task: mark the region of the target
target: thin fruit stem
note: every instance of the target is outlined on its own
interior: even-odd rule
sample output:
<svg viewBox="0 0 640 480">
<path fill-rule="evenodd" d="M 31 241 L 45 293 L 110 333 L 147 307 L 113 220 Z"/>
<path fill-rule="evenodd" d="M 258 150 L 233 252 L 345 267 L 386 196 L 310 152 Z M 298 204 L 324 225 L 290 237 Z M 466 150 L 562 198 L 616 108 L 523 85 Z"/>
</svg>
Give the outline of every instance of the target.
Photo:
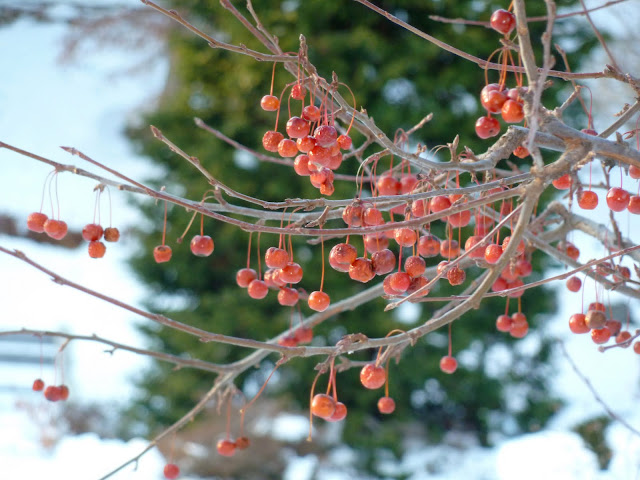
<svg viewBox="0 0 640 480">
<path fill-rule="evenodd" d="M 320 292 L 324 291 L 323 290 L 323 288 L 325 273 L 324 242 L 324 238 L 321 233 L 320 237 L 321 241 L 321 254 L 322 264 L 321 277 Z M 320 230 L 322 230 L 322 226 L 320 226 Z"/>
<path fill-rule="evenodd" d="M 227 409 L 226 428 L 226 432 L 225 439 L 228 440 L 230 439 L 230 430 L 231 416 L 231 412 L 232 394 L 229 394 L 229 396 L 227 404 Z"/>
<path fill-rule="evenodd" d="M 272 70 L 272 75 L 270 91 L 270 95 L 273 95 L 274 82 L 275 78 L 275 71 L 277 63 L 275 62 L 274 62 Z"/>
<path fill-rule="evenodd" d="M 52 170 L 54 171 L 49 172 L 46 177 L 43 186 L 41 198 L 41 203 L 39 212 L 41 213 L 42 212 L 45 198 L 46 190 L 47 192 L 47 185 L 49 181 L 50 183 L 50 177 L 54 174 L 55 174 L 56 170 Z"/>
<path fill-rule="evenodd" d="M 250 232 L 247 251 L 247 268 L 250 268 L 250 258 L 251 246 L 252 236 L 253 232 Z"/>
<path fill-rule="evenodd" d="M 451 357 L 452 355 L 452 323 L 449 323 L 448 328 L 448 338 L 449 342 L 448 349 L 448 356 Z"/>
<path fill-rule="evenodd" d="M 106 189 L 108 197 L 109 211 L 109 227 L 112 227 L 112 203 L 109 186 L 107 184 Z"/>
<path fill-rule="evenodd" d="M 239 412 L 243 415 L 251 407 L 260 396 L 264 390 L 269 381 L 281 364 L 279 360 L 275 365 L 275 366 L 272 370 L 263 384 L 257 393 L 250 402 L 243 407 Z"/>
<path fill-rule="evenodd" d="M 162 243 L 163 247 L 165 245 L 166 237 L 167 216 L 167 211 L 168 207 L 167 205 L 167 201 L 165 200 L 164 216 L 163 227 L 162 239 Z"/>
<path fill-rule="evenodd" d="M 309 410 L 309 431 L 307 439 L 308 443 L 312 441 L 313 414 L 312 409 L 312 405 L 315 389 L 316 384 L 320 376 L 324 372 L 320 371 L 316 375 L 312 384 L 310 393 Z"/>
<path fill-rule="evenodd" d="M 388 397 L 389 397 L 389 366 L 390 362 L 387 362 L 385 366 L 385 396 Z"/>
<path fill-rule="evenodd" d="M 348 135 L 351 129 L 355 119 L 356 111 L 356 106 L 357 108 L 355 96 L 353 92 L 348 85 L 345 84 L 341 82 L 340 81 L 339 85 L 342 85 L 348 89 L 351 94 L 353 101 L 353 111 L 350 123 L 346 131 L 347 136 Z"/>
<path fill-rule="evenodd" d="M 258 268 L 258 278 L 260 279 L 262 278 L 261 269 L 261 261 L 260 244 L 261 232 L 258 232 L 257 247 L 256 245 L 257 250 Z"/>
</svg>

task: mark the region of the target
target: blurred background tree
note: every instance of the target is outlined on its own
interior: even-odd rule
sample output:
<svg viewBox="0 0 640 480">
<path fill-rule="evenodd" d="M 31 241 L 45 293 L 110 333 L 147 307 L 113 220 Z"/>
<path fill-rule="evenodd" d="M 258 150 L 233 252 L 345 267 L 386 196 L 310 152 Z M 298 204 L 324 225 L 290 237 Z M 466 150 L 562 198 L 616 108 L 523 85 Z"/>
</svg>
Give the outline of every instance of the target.
<svg viewBox="0 0 640 480">
<path fill-rule="evenodd" d="M 548 289 L 521 297 L 531 328 L 528 339 L 515 341 L 495 330 L 495 319 L 505 308 L 505 299 L 491 299 L 453 325 L 453 351 L 461 364 L 454 376 L 441 373 L 438 363 L 447 350 L 446 331 L 431 334 L 403 352 L 400 362 L 390 364 L 390 388 L 398 410 L 382 421 L 375 404 L 382 393 L 363 389 L 356 368 L 337 376 L 339 397 L 349 409 L 342 440 L 361 452 L 362 467 L 375 474 L 375 448 L 386 447 L 398 453 L 409 430 L 436 443 L 450 430 L 471 432 L 487 445 L 495 435 L 510 435 L 541 428 L 559 405 L 548 391 L 550 343 L 544 332 L 544 320 L 555 308 L 553 293 Z M 307 37 L 310 60 L 326 79 L 334 73 L 355 92 L 357 102 L 390 138 L 398 128 L 409 129 L 431 111 L 435 118 L 410 139 L 432 148 L 461 136 L 461 143 L 480 153 L 487 147 L 474 133 L 475 118 L 483 114 L 478 99 L 485 73 L 474 65 L 437 48 L 354 2 L 264 0 L 255 6 L 266 29 L 279 37 L 283 51 L 297 52 L 300 32 Z M 234 189 L 266 200 L 319 197 L 319 192 L 284 166 L 251 159 L 193 125 L 194 116 L 243 144 L 262 152 L 261 140 L 265 131 L 273 128 L 274 115 L 260 110 L 260 98 L 269 92 L 272 65 L 209 47 L 205 42 L 177 26 L 169 31 L 170 76 L 164 95 L 143 120 L 143 127 L 131 127 L 129 134 L 139 151 L 164 168 L 167 174 L 147 181 L 198 201 L 209 187 L 201 174 L 151 136 L 147 124 L 153 124 L 189 154 L 197 157 L 211 174 Z M 138 205 L 150 222 L 138 231 L 140 250 L 131 263 L 141 280 L 153 289 L 148 308 L 191 325 L 229 335 L 265 340 L 285 330 L 296 310 L 278 305 L 274 291 L 261 301 L 253 301 L 235 283 L 235 272 L 246 265 L 248 234 L 230 225 L 204 219 L 204 231 L 213 237 L 217 248 L 210 258 L 194 258 L 186 243 L 197 230 L 194 226 L 182 245 L 176 244 L 191 216 L 180 208 L 170 208 L 167 229 L 174 256 L 169 264 L 154 264 L 151 253 L 162 237 L 162 206 L 143 201 Z M 183 416 L 211 386 L 215 376 L 193 370 L 173 371 L 167 364 L 156 363 L 137 380 L 140 394 L 126 415 L 125 433 L 151 433 Z M 499 47 L 499 34 L 489 29 L 434 22 L 429 15 L 485 21 L 500 4 L 473 1 L 441 2 L 405 1 L 378 1 L 380 7 L 436 37 L 483 59 Z M 405 329 L 429 319 L 439 304 L 422 302 L 405 315 L 383 311 L 385 303 L 381 298 L 350 312 L 343 312 L 316 328 L 314 344 L 334 344 L 346 333 L 361 332 L 370 337 L 382 337 L 395 328 Z M 215 37 L 261 51 L 265 49 L 230 15 L 215 2 L 175 0 L 166 5 Z M 153 349 L 224 363 L 242 358 L 248 351 L 229 346 L 200 342 L 193 337 L 151 326 L 141 327 Z M 288 362 L 266 393 L 284 397 L 288 411 L 308 409 L 309 391 L 319 357 Z M 306 272 L 301 286 L 308 291 L 318 289 L 321 249 L 294 238 L 296 258 Z M 328 268 L 324 287 L 334 302 L 367 288 Z M 589 31 L 578 28 L 558 28 L 560 43 L 564 32 L 571 35 L 576 50 L 570 53 L 574 68 L 594 44 Z M 265 378 L 265 368 L 240 376 L 237 386 L 252 395 Z M 353 183 L 336 181 L 334 198 L 350 198 L 357 194 Z M 276 67 L 275 94 L 293 79 L 280 65 Z M 545 15 L 544 2 L 527 2 L 528 15 Z M 262 252 L 279 241 L 275 235 L 262 235 Z M 356 174 L 357 163 L 351 158 L 338 172 Z M 447 295 L 454 291 L 441 281 L 432 294 Z M 545 22 L 531 24 L 532 38 L 539 38 Z M 444 238 L 444 223 L 436 222 L 431 231 Z M 545 100 L 553 102 L 561 83 L 548 91 Z M 536 273 L 545 267 L 534 253 L 533 260 Z M 353 359 L 369 360 L 376 352 L 354 355 Z M 475 277 L 481 270 L 472 267 L 466 277 Z M 556 2 L 560 8 L 575 3 L 563 0 Z M 489 81 L 497 81 L 497 72 L 489 72 Z M 355 145 L 363 138 L 353 133 Z M 526 341 L 526 353 L 517 345 Z M 328 241 L 327 251 L 338 241 Z M 515 163 L 529 162 L 512 157 Z"/>
</svg>

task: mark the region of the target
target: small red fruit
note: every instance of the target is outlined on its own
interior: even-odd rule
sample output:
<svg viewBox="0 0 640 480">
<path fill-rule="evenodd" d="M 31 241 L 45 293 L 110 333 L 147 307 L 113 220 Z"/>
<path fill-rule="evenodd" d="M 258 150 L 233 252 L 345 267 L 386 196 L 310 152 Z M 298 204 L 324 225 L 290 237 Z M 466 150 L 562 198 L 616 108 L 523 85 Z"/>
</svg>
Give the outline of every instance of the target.
<svg viewBox="0 0 640 480">
<path fill-rule="evenodd" d="M 47 235 L 53 239 L 60 240 L 66 236 L 68 229 L 67 225 L 64 221 L 49 219 L 44 223 L 44 230 Z"/>
<path fill-rule="evenodd" d="M 171 259 L 172 253 L 172 248 L 166 245 L 159 245 L 154 248 L 153 253 L 154 258 L 157 263 L 163 263 L 167 262 Z"/>
<path fill-rule="evenodd" d="M 432 257 L 438 255 L 440 252 L 440 245 L 441 243 L 439 239 L 433 235 L 427 234 L 428 235 L 421 236 L 418 241 L 417 248 L 419 255 L 426 258 Z"/>
<path fill-rule="evenodd" d="M 280 274 L 280 279 L 285 283 L 290 283 L 295 284 L 299 283 L 302 279 L 303 275 L 303 271 L 302 267 L 298 264 L 294 262 L 289 262 L 286 266 L 281 269 Z"/>
<path fill-rule="evenodd" d="M 99 240 L 103 234 L 103 229 L 101 225 L 95 224 L 86 224 L 82 231 L 82 235 L 83 239 L 90 242 Z"/>
<path fill-rule="evenodd" d="M 507 35 L 512 32 L 516 25 L 516 19 L 514 14 L 508 11 L 503 9 L 499 9 L 494 12 L 491 16 L 490 21 L 491 28 L 492 28 L 502 34 Z"/>
<path fill-rule="evenodd" d="M 171 463 L 164 465 L 163 473 L 166 479 L 170 480 L 174 480 L 179 477 L 180 471 L 180 470 L 178 466 L 172 463 Z"/>
<path fill-rule="evenodd" d="M 255 279 L 248 284 L 247 290 L 250 297 L 256 299 L 260 299 L 265 298 L 267 294 L 269 289 L 266 283 L 261 280 Z"/>
<path fill-rule="evenodd" d="M 630 165 L 629 168 L 629 176 L 633 179 L 640 179 L 640 167 L 638 167 L 634 165 Z"/>
<path fill-rule="evenodd" d="M 309 105 L 304 107 L 302 113 L 302 118 L 310 122 L 316 122 L 320 119 L 321 115 L 320 109 L 314 105 Z"/>
<path fill-rule="evenodd" d="M 299 294 L 297 290 L 289 287 L 281 287 L 277 295 L 278 301 L 281 305 L 286 306 L 293 306 L 297 303 L 299 298 Z"/>
<path fill-rule="evenodd" d="M 496 329 L 502 332 L 509 332 L 513 326 L 513 321 L 511 317 L 507 315 L 499 315 L 496 321 Z"/>
<path fill-rule="evenodd" d="M 493 264 L 497 263 L 503 253 L 503 249 L 501 245 L 495 244 L 491 244 L 486 247 L 484 254 L 484 257 L 488 264 Z"/>
<path fill-rule="evenodd" d="M 551 182 L 556 189 L 563 190 L 571 188 L 572 180 L 569 174 L 565 174 Z"/>
<path fill-rule="evenodd" d="M 339 145 L 342 150 L 347 150 L 351 148 L 352 144 L 352 139 L 347 135 L 341 134 L 343 135 L 338 136 L 337 140 L 337 144 Z"/>
<path fill-rule="evenodd" d="M 375 364 L 366 364 L 362 369 L 360 373 L 360 380 L 362 384 L 365 388 L 371 389 L 375 389 L 379 388 L 383 386 L 386 380 L 386 372 L 384 368 L 380 366 L 376 366 Z"/>
<path fill-rule="evenodd" d="M 454 286 L 462 284 L 466 280 L 466 275 L 465 271 L 456 265 L 447 271 L 446 275 L 450 285 Z"/>
<path fill-rule="evenodd" d="M 239 286 L 243 288 L 247 288 L 250 283 L 257 278 L 257 273 L 254 269 L 250 268 L 244 268 L 239 270 L 236 274 L 236 282 Z"/>
<path fill-rule="evenodd" d="M 220 455 L 230 457 L 235 454 L 236 446 L 235 442 L 228 440 L 219 440 L 216 445 L 217 450 Z"/>
<path fill-rule="evenodd" d="M 591 332 L 591 337 L 594 343 L 601 344 L 605 343 L 609 340 L 611 336 L 611 331 L 606 327 L 599 329 L 593 329 Z"/>
<path fill-rule="evenodd" d="M 329 418 L 325 418 L 326 421 L 335 422 L 340 421 L 346 418 L 347 412 L 347 408 L 344 403 L 337 401 L 339 402 L 335 402 L 335 409 L 333 414 Z"/>
<path fill-rule="evenodd" d="M 336 404 L 333 398 L 328 395 L 324 394 L 316 394 L 313 398 L 311 404 L 311 413 L 315 416 L 325 419 L 329 419 L 335 412 Z"/>
<path fill-rule="evenodd" d="M 405 271 L 411 278 L 415 278 L 420 276 L 424 274 L 426 270 L 426 263 L 421 257 L 413 255 L 406 258 L 404 267 Z"/>
<path fill-rule="evenodd" d="M 484 139 L 494 137 L 498 135 L 500 131 L 500 125 L 497 119 L 490 116 L 484 116 L 477 119 L 475 126 L 475 131 L 479 138 Z"/>
<path fill-rule="evenodd" d="M 38 233 L 42 233 L 46 230 L 44 227 L 45 223 L 48 219 L 47 215 L 39 212 L 34 212 L 28 215 L 27 222 L 27 228 L 32 231 Z"/>
<path fill-rule="evenodd" d="M 294 169 L 297 174 L 301 176 L 309 176 L 311 172 L 309 168 L 309 155 L 301 154 L 296 157 L 294 161 Z"/>
<path fill-rule="evenodd" d="M 313 330 L 309 327 L 301 326 L 295 330 L 294 335 L 297 342 L 301 344 L 310 343 L 313 338 Z"/>
<path fill-rule="evenodd" d="M 366 283 L 373 279 L 376 273 L 371 260 L 367 258 L 362 257 L 358 257 L 349 267 L 349 275 L 351 279 L 364 283 Z M 395 256 L 394 261 L 395 263 Z"/>
<path fill-rule="evenodd" d="M 323 147 L 328 147 L 336 143 L 337 139 L 337 132 L 334 126 L 328 125 L 321 125 L 315 129 L 314 134 L 317 144 Z"/>
<path fill-rule="evenodd" d="M 269 247 L 265 253 L 265 261 L 266 265 L 270 268 L 282 268 L 286 266 L 289 261 L 289 255 L 286 250 L 276 247 Z"/>
<path fill-rule="evenodd" d="M 44 395 L 47 400 L 52 402 L 56 402 L 60 400 L 61 398 L 61 392 L 59 387 L 57 386 L 47 386 L 44 391 Z"/>
<path fill-rule="evenodd" d="M 44 388 L 44 383 L 42 379 L 37 379 L 33 381 L 32 390 L 35 391 L 42 391 Z"/>
<path fill-rule="evenodd" d="M 248 437 L 243 436 L 236 439 L 236 448 L 240 450 L 244 450 L 250 446 L 250 441 Z"/>
<path fill-rule="evenodd" d="M 577 292 L 581 289 L 582 283 L 582 282 L 579 277 L 573 276 L 567 280 L 566 285 L 567 289 L 572 292 Z"/>
<path fill-rule="evenodd" d="M 330 303 L 330 299 L 329 295 L 325 292 L 319 291 L 313 291 L 308 298 L 308 304 L 311 309 L 320 312 L 324 311 L 328 307 Z"/>
<path fill-rule="evenodd" d="M 88 246 L 88 253 L 91 258 L 102 258 L 106 252 L 106 247 L 103 242 L 97 241 L 91 241 Z"/>
<path fill-rule="evenodd" d="M 268 111 L 277 111 L 280 105 L 280 102 L 278 98 L 272 95 L 266 95 L 262 97 L 260 104 L 263 110 Z"/>
<path fill-rule="evenodd" d="M 628 211 L 633 214 L 637 214 L 636 215 L 640 214 L 640 196 L 634 195 L 635 196 L 630 196 L 628 204 Z"/>
<path fill-rule="evenodd" d="M 380 398 L 377 403 L 378 410 L 383 414 L 392 414 L 395 410 L 395 401 L 390 397 L 386 396 Z"/>
<path fill-rule="evenodd" d="M 607 204 L 612 211 L 616 212 L 620 212 L 629 206 L 630 194 L 625 190 L 621 188 L 615 187 L 611 187 L 606 196 Z"/>
<path fill-rule="evenodd" d="M 193 254 L 197 256 L 205 257 L 210 255 L 214 250 L 214 243 L 211 237 L 207 235 L 197 235 L 193 237 L 190 243 L 190 248 Z"/>
<path fill-rule="evenodd" d="M 579 314 L 574 314 L 570 316 L 569 323 L 569 328 L 573 333 L 578 334 L 588 333 L 590 330 L 586 323 L 586 316 L 581 313 L 577 313 Z"/>
<path fill-rule="evenodd" d="M 110 242 L 116 242 L 118 241 L 120 237 L 120 233 L 118 229 L 114 227 L 109 227 L 104 230 L 104 237 L 105 241 Z"/>
<path fill-rule="evenodd" d="M 445 373 L 452 374 L 456 371 L 457 367 L 457 361 L 454 357 L 450 356 L 443 356 L 440 361 L 440 369 Z"/>
<path fill-rule="evenodd" d="M 505 122 L 510 123 L 517 123 L 521 122 L 524 118 L 524 114 L 523 105 L 519 102 L 514 100 L 508 99 L 503 105 L 501 111 L 502 117 Z"/>
<path fill-rule="evenodd" d="M 396 263 L 396 259 L 395 254 L 390 250 L 385 248 L 373 253 L 371 257 L 371 265 L 375 274 L 378 275 L 384 275 L 394 270 Z"/>
<path fill-rule="evenodd" d="M 293 84 L 290 96 L 294 99 L 297 100 L 302 100 L 305 98 L 307 90 L 306 89 L 302 84 L 298 83 L 294 85 Z"/>
<path fill-rule="evenodd" d="M 277 150 L 280 156 L 285 157 L 295 157 L 298 153 L 298 148 L 296 142 L 293 140 L 284 138 L 278 143 Z"/>
<path fill-rule="evenodd" d="M 586 191 L 581 191 L 578 195 L 578 205 L 583 209 L 587 210 L 591 210 L 595 209 L 598 204 L 598 197 L 596 193 L 590 190 Z"/>
</svg>

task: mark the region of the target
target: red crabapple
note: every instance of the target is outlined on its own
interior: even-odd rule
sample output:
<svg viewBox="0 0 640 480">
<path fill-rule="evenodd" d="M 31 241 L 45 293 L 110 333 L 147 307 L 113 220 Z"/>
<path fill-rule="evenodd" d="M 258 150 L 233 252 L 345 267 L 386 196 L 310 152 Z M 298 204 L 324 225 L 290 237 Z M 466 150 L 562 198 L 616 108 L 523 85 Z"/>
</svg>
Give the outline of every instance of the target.
<svg viewBox="0 0 640 480">
<path fill-rule="evenodd" d="M 275 111 L 279 109 L 280 103 L 278 98 L 272 95 L 266 95 L 262 97 L 260 104 L 263 110 L 268 111 Z"/>
<path fill-rule="evenodd" d="M 214 243 L 211 237 L 207 235 L 197 235 L 193 237 L 190 243 L 190 248 L 193 254 L 197 256 L 204 257 L 211 255 L 214 250 Z"/>
<path fill-rule="evenodd" d="M 363 386 L 369 389 L 375 389 L 379 388 L 383 386 L 386 380 L 386 373 L 385 369 L 381 366 L 377 366 L 374 364 L 367 364 L 361 369 L 360 374 L 360 380 Z"/>
<path fill-rule="evenodd" d="M 456 371 L 457 367 L 457 361 L 454 357 L 450 356 L 443 356 L 440 361 L 440 369 L 445 373 L 452 374 Z"/>
<path fill-rule="evenodd" d="M 236 447 L 236 443 L 226 439 L 218 441 L 216 446 L 217 450 L 220 455 L 230 457 L 235 454 Z"/>
<path fill-rule="evenodd" d="M 88 246 L 88 253 L 91 258 L 102 258 L 106 252 L 106 247 L 103 242 L 97 241 L 91 241 Z"/>
<path fill-rule="evenodd" d="M 629 206 L 630 195 L 627 191 L 621 188 L 616 187 L 612 187 L 607 193 L 606 198 L 607 204 L 612 211 L 616 212 L 620 212 L 627 208 L 628 204 Z"/>
<path fill-rule="evenodd" d="M 101 225 L 95 224 L 86 224 L 82 231 L 82 235 L 83 239 L 90 242 L 99 240 L 103 234 L 103 229 Z"/>
<path fill-rule="evenodd" d="M 377 403 L 377 406 L 380 413 L 385 414 L 392 414 L 395 409 L 395 401 L 390 397 L 386 396 L 380 398 Z"/>
<path fill-rule="evenodd" d="M 45 231 L 44 227 L 45 223 L 48 219 L 47 215 L 39 212 L 34 212 L 28 215 L 27 222 L 27 228 L 31 231 L 38 233 L 42 233 Z"/>
<path fill-rule="evenodd" d="M 177 479 L 180 473 L 180 470 L 178 466 L 172 463 L 171 463 L 164 465 L 163 473 L 166 479 L 169 480 L 173 480 Z"/>
<path fill-rule="evenodd" d="M 490 24 L 492 28 L 502 34 L 507 35 L 512 32 L 516 25 L 516 19 L 514 14 L 506 10 L 502 9 L 497 9 L 499 10 L 494 11 L 490 19 Z"/>
<path fill-rule="evenodd" d="M 170 246 L 164 245 L 159 245 L 154 248 L 153 252 L 154 260 L 158 263 L 164 263 L 170 261 L 172 254 L 172 250 Z"/>
</svg>

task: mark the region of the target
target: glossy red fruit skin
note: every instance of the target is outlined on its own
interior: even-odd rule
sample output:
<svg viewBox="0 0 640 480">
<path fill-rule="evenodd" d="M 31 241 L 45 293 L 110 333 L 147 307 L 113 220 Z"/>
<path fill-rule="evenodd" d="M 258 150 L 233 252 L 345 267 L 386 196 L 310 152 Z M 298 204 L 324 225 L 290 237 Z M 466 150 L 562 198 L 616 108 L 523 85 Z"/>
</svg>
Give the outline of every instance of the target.
<svg viewBox="0 0 640 480">
<path fill-rule="evenodd" d="M 384 275 L 394 270 L 396 263 L 396 258 L 394 253 L 390 250 L 385 248 L 373 253 L 371 257 L 371 265 L 375 275 Z"/>
<path fill-rule="evenodd" d="M 249 283 L 247 289 L 250 297 L 256 299 L 263 299 L 268 293 L 269 289 L 265 282 L 261 280 L 256 279 Z"/>
<path fill-rule="evenodd" d="M 86 224 L 82 231 L 82 235 L 83 239 L 90 242 L 99 240 L 103 234 L 103 229 L 101 225 L 95 224 Z"/>
<path fill-rule="evenodd" d="M 27 228 L 31 231 L 38 233 L 42 233 L 45 231 L 44 226 L 48 219 L 47 215 L 40 212 L 34 212 L 28 215 L 27 222 Z"/>
<path fill-rule="evenodd" d="M 239 270 L 236 274 L 236 284 L 242 288 L 247 288 L 249 284 L 253 280 L 257 279 L 257 273 L 254 269 L 250 268 L 244 268 Z"/>
<path fill-rule="evenodd" d="M 283 138 L 278 144 L 277 148 L 278 154 L 282 157 L 288 158 L 291 157 L 295 157 L 298 153 L 298 148 L 296 143 L 294 140 Z"/>
<path fill-rule="evenodd" d="M 630 194 L 625 190 L 621 188 L 617 187 L 611 187 L 606 196 L 606 201 L 608 206 L 612 211 L 616 212 L 620 212 L 628 207 L 630 198 Z"/>
<path fill-rule="evenodd" d="M 405 272 L 396 272 L 389 275 L 389 286 L 397 292 L 402 293 L 406 292 L 409 287 L 411 283 L 411 277 Z"/>
<path fill-rule="evenodd" d="M 286 266 L 289 261 L 289 255 L 286 250 L 276 247 L 269 247 L 265 253 L 265 261 L 266 265 L 270 268 L 282 268 Z"/>
<path fill-rule="evenodd" d="M 279 109 L 280 103 L 278 98 L 272 95 L 266 95 L 262 97 L 260 104 L 262 109 L 266 111 L 275 111 Z"/>
<path fill-rule="evenodd" d="M 604 344 L 609 340 L 611 336 L 611 331 L 606 327 L 599 329 L 595 329 L 591 331 L 591 337 L 593 342 L 597 344 Z"/>
<path fill-rule="evenodd" d="M 324 419 L 330 422 L 335 422 L 343 420 L 347 415 L 347 408 L 345 404 L 341 402 L 335 402 L 335 409 L 333 414 L 329 417 Z"/>
<path fill-rule="evenodd" d="M 400 193 L 401 185 L 399 181 L 389 174 L 382 174 L 376 183 L 376 187 L 379 195 L 383 196 L 396 195 Z"/>
<path fill-rule="evenodd" d="M 567 289 L 572 292 L 577 292 L 581 289 L 582 285 L 582 282 L 579 277 L 573 276 L 567 280 L 566 285 Z"/>
<path fill-rule="evenodd" d="M 311 404 L 311 411 L 313 415 L 325 419 L 329 419 L 335 412 L 336 404 L 333 398 L 328 395 L 324 394 L 316 394 L 313 398 Z"/>
<path fill-rule="evenodd" d="M 514 155 L 520 158 L 526 158 L 530 153 L 527 148 L 521 145 L 520 144 L 513 152 Z"/>
<path fill-rule="evenodd" d="M 503 105 L 508 98 L 503 90 L 500 90 L 499 84 L 493 84 L 485 85 L 480 94 L 481 105 L 490 113 L 499 113 Z"/>
<path fill-rule="evenodd" d="M 578 201 L 578 205 L 583 209 L 587 210 L 591 210 L 595 209 L 598 204 L 598 197 L 596 193 L 590 190 L 588 191 L 582 191 L 577 195 Z"/>
<path fill-rule="evenodd" d="M 517 326 L 514 323 L 514 325 L 510 331 L 510 335 L 515 338 L 522 338 L 527 335 L 528 329 L 528 325 L 529 324 L 525 323 Z"/>
<path fill-rule="evenodd" d="M 640 179 L 640 167 L 638 167 L 634 165 L 630 165 L 629 168 L 629 176 L 633 179 Z"/>
<path fill-rule="evenodd" d="M 66 236 L 68 229 L 66 222 L 58 220 L 52 219 L 48 219 L 44 224 L 44 230 L 47 235 L 53 239 L 60 240 Z"/>
<path fill-rule="evenodd" d="M 314 105 L 308 105 L 303 108 L 302 114 L 302 118 L 308 121 L 313 122 L 317 122 L 321 116 L 321 112 L 319 108 Z"/>
<path fill-rule="evenodd" d="M 428 258 L 436 256 L 440 253 L 440 248 L 441 244 L 440 240 L 436 237 L 432 235 L 428 234 L 420 237 L 417 244 L 417 248 L 419 255 L 423 257 Z"/>
<path fill-rule="evenodd" d="M 44 388 L 44 383 L 42 379 L 37 379 L 33 381 L 32 390 L 35 391 L 42 391 Z"/>
<path fill-rule="evenodd" d="M 303 274 L 303 270 L 301 266 L 295 262 L 289 262 L 286 266 L 281 269 L 280 278 L 283 282 L 288 283 L 297 284 L 302 280 Z"/>
<path fill-rule="evenodd" d="M 116 242 L 118 241 L 120 237 L 120 233 L 118 229 L 114 227 L 109 227 L 104 230 L 103 237 L 104 235 L 104 240 L 108 242 Z"/>
<path fill-rule="evenodd" d="M 171 463 L 164 466 L 163 473 L 164 475 L 167 480 L 173 480 L 177 479 L 180 473 L 180 470 L 178 466 L 174 464 Z"/>
<path fill-rule="evenodd" d="M 497 136 L 500 131 L 500 125 L 497 119 L 489 116 L 484 116 L 477 119 L 475 126 L 475 130 L 478 137 L 482 139 L 486 139 Z"/>
<path fill-rule="evenodd" d="M 278 345 L 286 347 L 297 347 L 298 345 L 297 339 L 292 335 L 287 335 L 283 337 L 281 337 L 278 341 Z"/>
<path fill-rule="evenodd" d="M 69 388 L 65 385 L 62 385 L 58 386 L 60 396 L 60 400 L 62 401 L 66 401 L 68 399 L 69 395 Z"/>
<path fill-rule="evenodd" d="M 586 324 L 586 316 L 581 313 L 577 313 L 579 314 L 574 314 L 570 316 L 569 323 L 569 327 L 572 333 L 581 334 L 587 333 L 591 330 Z"/>
<path fill-rule="evenodd" d="M 629 212 L 636 215 L 640 214 L 640 196 L 634 195 L 635 196 L 630 196 L 630 198 L 628 203 L 628 207 L 627 207 Z"/>
<path fill-rule="evenodd" d="M 363 386 L 368 389 L 375 389 L 379 388 L 383 386 L 386 380 L 386 372 L 383 367 L 372 364 L 367 364 L 361 369 L 360 374 L 360 380 Z"/>
<path fill-rule="evenodd" d="M 172 250 L 170 246 L 164 245 L 159 245 L 154 248 L 153 253 L 154 259 L 156 263 L 164 263 L 170 261 L 172 254 Z"/>
<path fill-rule="evenodd" d="M 498 331 L 505 332 L 509 332 L 513 326 L 513 321 L 511 317 L 507 315 L 499 315 L 496 321 L 496 327 Z"/>
<path fill-rule="evenodd" d="M 287 121 L 285 129 L 290 138 L 295 139 L 306 137 L 309 134 L 310 126 L 308 122 L 301 118 L 296 116 L 293 116 Z"/>
<path fill-rule="evenodd" d="M 453 374 L 457 369 L 457 361 L 454 357 L 450 356 L 443 356 L 440 361 L 440 368 L 444 373 Z"/>
<path fill-rule="evenodd" d="M 328 147 L 336 143 L 337 139 L 337 132 L 334 126 L 328 125 L 321 125 L 315 129 L 314 134 L 317 144 L 323 147 Z"/>
<path fill-rule="evenodd" d="M 502 34 L 507 35 L 512 32 L 516 25 L 516 19 L 514 14 L 504 9 L 500 9 L 493 12 L 490 19 L 490 24 L 492 28 Z"/>
<path fill-rule="evenodd" d="M 486 247 L 484 254 L 484 257 L 488 264 L 494 264 L 498 262 L 502 254 L 503 250 L 501 245 L 495 244 L 491 244 Z"/>
<path fill-rule="evenodd" d="M 216 445 L 217 450 L 220 455 L 230 457 L 235 454 L 236 446 L 235 442 L 228 440 L 219 440 Z"/>
<path fill-rule="evenodd" d="M 347 150 L 351 148 L 352 144 L 352 140 L 350 136 L 343 134 L 339 136 L 338 135 L 337 142 L 338 144 L 342 150 Z"/>
<path fill-rule="evenodd" d="M 448 196 L 441 195 L 432 198 L 430 203 L 431 211 L 435 213 L 446 210 L 451 207 L 451 201 Z"/>
<path fill-rule="evenodd" d="M 571 187 L 572 181 L 572 180 L 569 174 L 565 174 L 560 177 L 552 181 L 553 186 L 558 189 L 561 190 L 569 189 Z"/>
<path fill-rule="evenodd" d="M 517 101 L 509 99 L 503 105 L 501 110 L 501 114 L 504 121 L 508 123 L 517 123 L 521 122 L 524 118 L 524 111 L 523 107 L 521 103 Z"/>
<path fill-rule="evenodd" d="M 214 243 L 211 237 L 207 235 L 197 235 L 193 237 L 190 243 L 190 249 L 194 255 L 202 257 L 206 257 L 210 255 L 214 250 Z"/>
<path fill-rule="evenodd" d="M 91 258 L 101 258 L 105 255 L 106 251 L 106 247 L 103 242 L 97 241 L 91 241 L 88 246 L 88 253 Z"/>
<path fill-rule="evenodd" d="M 321 312 L 327 309 L 330 303 L 329 295 L 325 292 L 319 291 L 313 291 L 309 296 L 308 300 L 308 304 L 311 309 L 315 311 Z"/>
<path fill-rule="evenodd" d="M 412 279 L 420 276 L 424 274 L 426 270 L 426 263 L 421 257 L 417 256 L 410 256 L 406 258 L 404 267 L 405 271 Z"/>
<path fill-rule="evenodd" d="M 377 403 L 377 406 L 380 413 L 385 414 L 390 414 L 394 412 L 396 407 L 395 402 L 393 398 L 385 396 L 380 398 Z"/>
</svg>

